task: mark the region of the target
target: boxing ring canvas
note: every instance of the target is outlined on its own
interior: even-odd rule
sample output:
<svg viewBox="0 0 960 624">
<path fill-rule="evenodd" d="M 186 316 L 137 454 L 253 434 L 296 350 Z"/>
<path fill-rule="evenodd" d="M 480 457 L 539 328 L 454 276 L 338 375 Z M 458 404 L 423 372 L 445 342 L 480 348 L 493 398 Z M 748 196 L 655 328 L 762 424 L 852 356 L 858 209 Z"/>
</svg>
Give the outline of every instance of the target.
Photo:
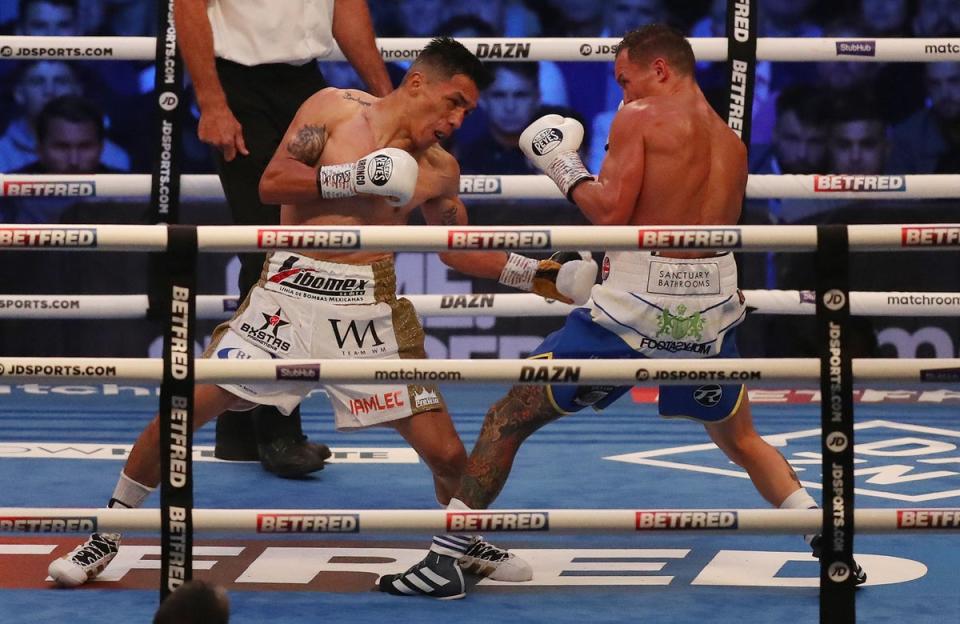
<svg viewBox="0 0 960 624">
<path fill-rule="evenodd" d="M 429 543 L 429 534 L 354 534 L 347 518 L 341 532 L 282 534 L 199 533 L 195 538 L 194 576 L 223 584 L 231 595 L 233 623 L 347 620 L 352 622 L 421 621 L 626 622 L 816 622 L 819 565 L 798 535 L 748 535 L 732 531 L 592 534 L 488 533 L 490 540 L 516 550 L 534 566 L 534 580 L 525 584 L 478 581 L 462 602 L 440 603 L 426 599 L 401 600 L 372 590 L 378 574 L 399 571 L 418 560 Z M 652 389 L 636 388 L 605 412 L 570 415 L 537 432 L 526 442 L 496 508 L 744 509 L 766 507 L 743 472 L 721 455 L 697 423 L 659 419 Z M 106 501 L 131 441 L 156 410 L 156 388 L 148 384 L 69 384 L 56 382 L 0 385 L 0 479 L 4 485 L 3 505 L 23 507 L 98 507 Z M 328 442 L 336 459 L 314 478 L 297 481 L 278 480 L 253 463 L 225 463 L 212 460 L 212 427 L 198 432 L 195 452 L 196 508 L 436 509 L 429 471 L 391 429 L 373 429 L 351 434 L 336 434 L 327 398 L 317 391 L 304 404 L 304 428 L 312 439 Z M 956 507 L 960 499 L 960 392 L 925 386 L 922 390 L 862 390 L 857 393 L 856 495 L 858 507 L 915 508 Z M 127 533 L 118 557 L 100 578 L 76 590 L 56 590 L 46 579 L 46 565 L 81 541 L 79 535 L 0 533 L 0 611 L 3 622 L 148 622 L 156 606 L 160 547 L 156 535 Z M 859 622 L 947 622 L 960 620 L 960 594 L 954 577 L 960 557 L 955 533 L 857 534 L 854 549 L 870 580 L 856 593 Z M 819 408 L 815 391 L 763 388 L 752 391 L 756 427 L 784 453 L 815 498 L 820 497 Z M 443 388 L 461 437 L 470 448 L 488 406 L 507 389 L 499 385 L 447 386 Z M 958 524 L 959 519 L 945 516 L 933 522 Z M 154 493 L 147 506 L 159 505 Z"/>
</svg>

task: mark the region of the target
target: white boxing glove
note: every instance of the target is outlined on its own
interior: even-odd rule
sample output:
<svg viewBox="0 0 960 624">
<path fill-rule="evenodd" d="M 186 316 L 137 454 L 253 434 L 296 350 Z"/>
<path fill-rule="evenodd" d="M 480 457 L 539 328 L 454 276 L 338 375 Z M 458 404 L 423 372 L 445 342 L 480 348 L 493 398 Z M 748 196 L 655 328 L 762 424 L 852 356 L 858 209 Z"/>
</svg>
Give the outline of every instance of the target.
<svg viewBox="0 0 960 624">
<path fill-rule="evenodd" d="M 412 199 L 416 185 L 418 174 L 418 162 L 407 152 L 397 148 L 382 148 L 363 157 L 354 163 L 350 163 L 322 166 L 317 170 L 316 181 L 319 194 L 323 199 L 337 199 L 363 194 L 385 196 L 391 206 L 403 206 Z"/>
<path fill-rule="evenodd" d="M 545 298 L 558 300 L 568 304 L 583 305 L 589 299 L 592 288 L 595 283 L 598 268 L 588 251 L 578 252 L 556 252 L 550 258 L 542 260 L 527 257 L 520 254 L 511 253 L 499 279 L 501 283 L 538 294 Z"/>
<path fill-rule="evenodd" d="M 577 152 L 583 140 L 584 128 L 580 122 L 571 118 L 566 118 L 556 114 L 550 114 L 537 119 L 524 130 L 519 139 L 519 146 L 529 161 L 553 180 L 567 199 L 571 199 L 571 192 L 579 182 L 595 179 L 584 166 Z"/>
</svg>

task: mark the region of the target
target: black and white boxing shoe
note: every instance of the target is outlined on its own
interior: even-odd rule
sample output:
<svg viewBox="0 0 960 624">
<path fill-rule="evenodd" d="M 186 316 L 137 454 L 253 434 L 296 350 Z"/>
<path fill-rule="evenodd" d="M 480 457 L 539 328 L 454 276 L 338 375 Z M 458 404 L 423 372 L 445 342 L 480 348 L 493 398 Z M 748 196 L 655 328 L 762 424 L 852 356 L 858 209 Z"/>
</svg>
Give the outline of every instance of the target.
<svg viewBox="0 0 960 624">
<path fill-rule="evenodd" d="M 64 587 L 76 587 L 98 576 L 114 558 L 118 553 L 121 536 L 119 533 L 94 533 L 84 542 L 67 555 L 52 562 L 48 568 L 48 573 L 57 584 Z"/>
<path fill-rule="evenodd" d="M 441 600 L 450 600 L 463 598 L 466 594 L 463 574 L 455 557 L 429 552 L 426 558 L 402 573 L 382 576 L 379 581 L 379 591 L 402 596 L 423 596 Z"/>
<path fill-rule="evenodd" d="M 852 562 L 852 568 L 854 583 L 858 586 L 864 584 L 867 580 L 867 575 L 859 564 L 854 559 Z M 817 533 L 809 542 L 815 558 L 820 559 L 822 552 L 822 541 L 823 537 L 821 533 Z"/>
<path fill-rule="evenodd" d="M 482 536 L 476 536 L 467 550 L 459 559 L 460 566 L 463 571 L 497 581 L 518 582 L 530 581 L 533 576 L 531 566 L 524 560 L 507 550 L 485 541 Z"/>
</svg>

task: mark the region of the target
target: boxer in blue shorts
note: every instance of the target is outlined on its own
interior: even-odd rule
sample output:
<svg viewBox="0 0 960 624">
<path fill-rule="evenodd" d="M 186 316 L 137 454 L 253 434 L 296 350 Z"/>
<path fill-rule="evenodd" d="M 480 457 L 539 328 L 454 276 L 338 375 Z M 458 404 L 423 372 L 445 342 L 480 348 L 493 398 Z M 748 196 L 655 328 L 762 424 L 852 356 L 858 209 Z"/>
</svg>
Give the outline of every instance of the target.
<svg viewBox="0 0 960 624">
<path fill-rule="evenodd" d="M 611 125 L 607 154 L 596 178 L 586 170 L 577 152 L 583 137 L 583 126 L 573 119 L 550 114 L 533 122 L 519 137 L 520 149 L 595 225 L 661 226 L 657 233 L 681 242 L 686 249 L 658 252 L 616 252 L 605 255 L 602 284 L 593 287 L 591 303 L 572 312 L 562 329 L 548 336 L 533 356 L 544 358 L 677 358 L 735 357 L 734 328 L 744 319 L 745 307 L 737 286 L 734 256 L 697 249 L 700 238 L 680 230 L 669 232 L 669 225 L 722 226 L 738 223 L 747 181 L 747 151 L 740 139 L 712 109 L 695 80 L 693 50 L 681 33 L 662 25 L 648 25 L 626 34 L 616 49 L 614 73 L 625 97 Z M 588 406 L 601 410 L 625 393 L 626 386 L 515 386 L 487 414 L 451 507 L 487 508 L 501 491 L 522 441 L 545 424 Z M 744 386 L 709 384 L 662 387 L 659 408 L 662 416 L 701 420 L 713 442 L 734 462 L 745 469 L 761 495 L 771 504 L 785 509 L 818 507 L 783 456 L 755 432 Z M 435 536 L 427 558 L 403 573 L 382 577 L 380 588 L 395 594 L 449 597 L 457 583 L 447 572 L 466 540 L 464 535 Z M 417 588 L 434 582 L 442 575 L 444 590 L 426 592 Z M 817 557 L 821 536 L 805 536 Z M 858 584 L 867 580 L 861 569 L 852 561 Z"/>
</svg>

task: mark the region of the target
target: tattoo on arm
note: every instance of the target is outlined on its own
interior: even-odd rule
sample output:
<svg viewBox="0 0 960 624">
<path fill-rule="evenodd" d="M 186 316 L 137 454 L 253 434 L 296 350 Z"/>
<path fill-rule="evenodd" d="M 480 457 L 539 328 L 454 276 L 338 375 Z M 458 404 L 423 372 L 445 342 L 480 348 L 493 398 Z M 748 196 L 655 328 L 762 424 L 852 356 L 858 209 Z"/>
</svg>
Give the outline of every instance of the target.
<svg viewBox="0 0 960 624">
<path fill-rule="evenodd" d="M 361 99 L 355 96 L 348 92 L 343 94 L 343 99 L 353 101 L 358 103 L 364 106 L 371 106 L 371 102 L 367 100 Z"/>
<path fill-rule="evenodd" d="M 287 145 L 287 150 L 293 158 L 311 167 L 315 166 L 319 160 L 324 148 L 328 135 L 325 126 L 310 125 L 308 124 L 301 128 Z"/>
<path fill-rule="evenodd" d="M 458 206 L 454 203 L 452 203 L 447 206 L 443 207 L 441 211 L 441 219 L 443 225 L 457 225 L 458 221 L 457 217 L 458 215 Z"/>
</svg>

